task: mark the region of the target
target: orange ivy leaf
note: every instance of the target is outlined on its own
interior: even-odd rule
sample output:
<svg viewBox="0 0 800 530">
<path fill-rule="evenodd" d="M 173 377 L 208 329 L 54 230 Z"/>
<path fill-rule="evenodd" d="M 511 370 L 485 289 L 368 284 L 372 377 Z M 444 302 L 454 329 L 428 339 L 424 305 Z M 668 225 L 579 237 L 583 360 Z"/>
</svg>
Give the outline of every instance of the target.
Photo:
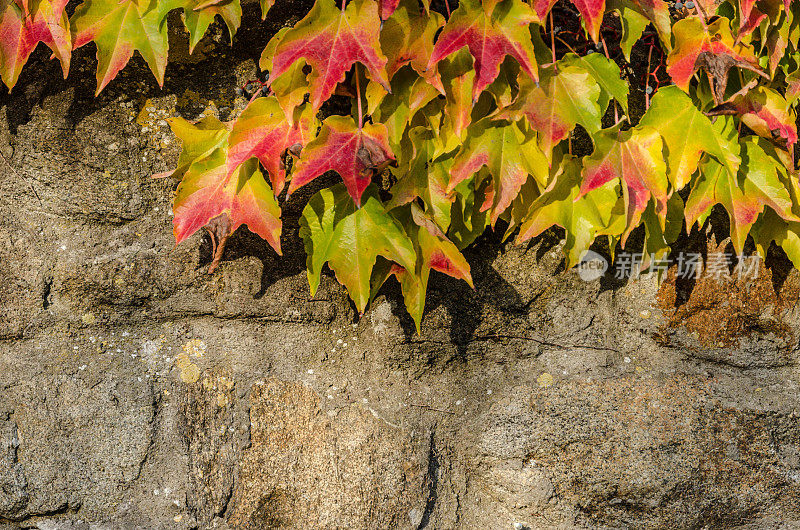
<svg viewBox="0 0 800 530">
<path fill-rule="evenodd" d="M 760 136 L 770 139 L 782 139 L 786 146 L 792 148 L 798 139 L 796 116 L 787 102 L 778 92 L 769 88 L 758 86 L 742 94 L 737 94 L 729 101 L 711 110 L 711 114 L 721 113 L 731 110 L 742 116 L 742 122 Z"/>
<path fill-rule="evenodd" d="M 359 129 L 351 117 L 339 116 L 331 116 L 323 122 L 323 126 L 317 138 L 310 142 L 303 150 L 296 169 L 293 173 L 288 195 L 328 171 L 336 171 L 343 180 L 348 192 L 356 204 L 360 206 L 362 194 L 370 183 L 375 172 L 381 171 L 394 161 L 394 156 L 389 145 L 387 129 L 381 124 L 367 124 Z"/>
<path fill-rule="evenodd" d="M 573 5 L 577 8 L 581 16 L 581 19 L 587 34 L 592 38 L 594 42 L 598 42 L 603 16 L 606 6 L 605 0 L 570 0 Z M 534 0 L 533 6 L 540 20 L 544 20 L 547 15 L 555 4 L 557 0 Z"/>
<path fill-rule="evenodd" d="M 242 12 L 240 0 L 162 0 L 158 5 L 164 17 L 173 9 L 183 9 L 183 19 L 190 36 L 189 43 L 190 54 L 202 38 L 217 15 L 224 21 L 228 29 L 231 40 L 241 24 Z"/>
<path fill-rule="evenodd" d="M 729 69 L 734 66 L 745 68 L 766 76 L 760 68 L 752 49 L 741 43 L 735 43 L 730 30 L 729 20 L 721 17 L 706 26 L 698 17 L 690 17 L 679 21 L 673 27 L 673 34 L 675 38 L 675 46 L 667 60 L 667 70 L 676 85 L 684 91 L 688 91 L 689 83 L 695 72 L 702 68 L 709 74 L 718 101 L 723 100 Z"/>
<path fill-rule="evenodd" d="M 226 150 L 217 148 L 211 155 L 192 164 L 177 190 L 173 206 L 174 217 L 173 221 L 175 241 L 179 244 L 198 230 L 210 224 L 216 233 L 212 233 L 219 241 L 219 252 L 215 251 L 215 262 L 228 236 L 243 224 L 268 242 L 277 253 L 281 255 L 280 236 L 281 230 L 280 209 L 269 186 L 260 171 L 256 160 L 251 160 L 237 168 L 233 173 L 229 173 L 226 162 Z"/>
<path fill-rule="evenodd" d="M 401 285 L 406 308 L 415 322 L 418 334 L 424 310 L 427 287 L 430 274 L 432 270 L 466 281 L 470 287 L 474 287 L 469 264 L 453 242 L 449 240 L 441 230 L 416 204 L 411 204 L 411 219 L 407 224 L 407 231 L 415 246 L 417 261 L 415 270 L 410 270 L 395 263 L 390 270 L 390 274 L 394 274 Z"/>
<path fill-rule="evenodd" d="M 232 173 L 243 163 L 255 156 L 267 170 L 273 190 L 276 196 L 283 190 L 286 176 L 286 169 L 282 159 L 287 151 L 297 154 L 311 139 L 312 135 L 316 130 L 315 118 L 308 105 L 297 112 L 299 116 L 295 124 L 286 121 L 282 109 L 274 97 L 256 99 L 243 111 L 234 124 L 230 135 L 227 161 L 228 173 Z"/>
<path fill-rule="evenodd" d="M 13 88 L 23 67 L 30 55 L 39 43 L 43 43 L 53 51 L 53 57 L 60 60 L 64 77 L 67 77 L 70 64 L 72 45 L 68 18 L 65 9 L 68 0 L 1 0 L 0 9 L 2 16 L 0 20 L 0 76 L 9 89 Z"/>
<path fill-rule="evenodd" d="M 510 55 L 518 61 L 522 69 L 534 81 L 538 80 L 537 65 L 529 28 L 530 24 L 539 20 L 534 11 L 527 5 L 518 0 L 508 0 L 497 5 L 491 15 L 487 15 L 478 0 L 463 0 L 446 24 L 435 45 L 428 63 L 428 70 L 446 57 L 464 47 L 468 47 L 470 54 L 474 57 L 475 81 L 472 93 L 473 102 L 477 100 L 478 95 L 498 76 L 501 64 L 506 55 Z"/>
<path fill-rule="evenodd" d="M 506 210 L 530 175 L 534 176 L 540 185 L 545 186 L 549 175 L 548 162 L 536 143 L 535 135 L 522 129 L 518 123 L 492 122 L 485 118 L 471 126 L 464 144 L 457 155 L 450 173 L 448 192 L 452 192 L 459 183 L 470 177 L 484 166 L 488 167 L 494 185 L 482 207 L 482 211 L 492 209 L 491 221 L 493 225 L 502 213 Z"/>
<path fill-rule="evenodd" d="M 722 204 L 729 214 L 731 241 L 737 253 L 741 254 L 749 231 L 766 206 L 770 206 L 782 219 L 789 221 L 800 221 L 792 211 L 792 200 L 789 192 L 781 181 L 781 175 L 785 170 L 776 158 L 767 154 L 761 141 L 756 137 L 750 137 L 741 143 L 743 159 L 745 163 L 737 174 L 732 174 L 714 159 L 708 159 L 701 165 L 700 175 L 696 181 L 686 202 L 686 224 L 688 229 L 697 221 L 703 222 L 715 204 Z"/>
<path fill-rule="evenodd" d="M 313 69 L 310 79 L 312 107 L 316 110 L 333 94 L 337 84 L 344 81 L 346 72 L 357 62 L 364 64 L 371 74 L 371 79 L 380 83 L 387 91 L 391 91 L 385 69 L 386 59 L 381 52 L 379 40 L 380 24 L 377 4 L 371 0 L 354 0 L 341 11 L 332 0 L 317 0 L 308 15 L 293 28 L 284 34 L 276 48 L 272 63 L 271 81 L 278 78 L 299 59 L 304 58 Z"/>
<path fill-rule="evenodd" d="M 641 126 L 622 132 L 618 126 L 601 131 L 594 136 L 596 148 L 592 155 L 584 159 L 583 178 L 580 194 L 582 196 L 614 179 L 622 181 L 627 225 L 622 237 L 623 247 L 630 232 L 639 224 L 642 214 L 651 198 L 655 201 L 655 211 L 663 225 L 667 210 L 668 184 L 661 137 L 657 131 L 647 126 Z"/>
</svg>

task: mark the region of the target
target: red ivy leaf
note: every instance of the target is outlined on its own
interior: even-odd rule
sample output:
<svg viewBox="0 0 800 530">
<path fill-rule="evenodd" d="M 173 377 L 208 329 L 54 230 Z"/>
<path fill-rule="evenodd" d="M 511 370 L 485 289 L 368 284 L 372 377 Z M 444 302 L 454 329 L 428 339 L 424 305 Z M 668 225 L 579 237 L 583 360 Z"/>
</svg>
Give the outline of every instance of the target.
<svg viewBox="0 0 800 530">
<path fill-rule="evenodd" d="M 97 47 L 97 94 L 119 73 L 133 55 L 134 51 L 139 51 L 158 81 L 159 85 L 163 85 L 168 46 L 167 25 L 162 13 L 158 8 L 156 0 L 85 0 L 76 10 L 71 20 L 74 38 L 74 49 L 94 41 Z"/>
<path fill-rule="evenodd" d="M 498 76 L 501 63 L 506 55 L 510 55 L 518 61 L 522 69 L 534 81 L 538 81 L 537 66 L 534 50 L 531 40 L 529 25 L 539 20 L 531 8 L 518 0 L 509 0 L 497 5 L 491 16 L 487 15 L 477 0 L 462 0 L 459 6 L 445 26 L 436 43 L 428 64 L 428 69 L 436 65 L 439 61 L 464 47 L 468 47 L 469 51 L 474 58 L 474 65 L 476 76 L 472 94 L 475 102 L 480 93 Z"/>
<path fill-rule="evenodd" d="M 602 24 L 603 15 L 605 11 L 606 4 L 605 0 L 570 0 L 573 5 L 578 9 L 586 31 L 588 35 L 592 38 L 594 42 L 598 42 L 599 38 L 600 28 Z M 544 20 L 547 15 L 555 4 L 557 0 L 535 0 L 533 6 L 540 20 Z"/>
<path fill-rule="evenodd" d="M 383 169 L 394 162 L 394 156 L 389 146 L 387 128 L 381 124 L 368 124 L 359 129 L 351 117 L 339 116 L 331 116 L 324 121 L 319 136 L 307 145 L 303 150 L 296 169 L 293 173 L 288 193 L 291 193 L 328 171 L 336 171 L 343 180 L 350 195 L 356 204 L 360 206 L 362 194 L 370 183 L 374 173 Z"/>
<path fill-rule="evenodd" d="M 253 160 L 242 165 L 231 174 L 227 169 L 225 149 L 217 149 L 208 157 L 194 163 L 187 172 L 177 190 L 173 206 L 174 216 L 173 222 L 175 240 L 178 244 L 220 215 L 226 215 L 231 223 L 225 227 L 227 233 L 217 234 L 222 241 L 242 224 L 246 224 L 250 230 L 263 238 L 274 248 L 277 253 L 281 254 L 280 237 L 281 229 L 280 210 L 269 187 L 258 168 L 257 162 Z"/>
<path fill-rule="evenodd" d="M 287 150 L 297 153 L 309 142 L 316 129 L 314 116 L 308 105 L 296 113 L 300 115 L 296 124 L 286 121 L 282 109 L 274 97 L 256 99 L 245 109 L 236 121 L 230 134 L 227 164 L 229 173 L 233 173 L 241 164 L 255 156 L 267 170 L 275 196 L 283 190 L 286 174 L 283 158 Z"/>
<path fill-rule="evenodd" d="M 797 142 L 798 138 L 795 114 L 782 96 L 776 91 L 761 86 L 757 86 L 743 94 L 737 94 L 729 101 L 711 110 L 711 114 L 721 113 L 732 110 L 741 115 L 743 123 L 760 136 L 770 139 L 782 138 L 790 149 Z"/>
<path fill-rule="evenodd" d="M 596 148 L 592 155 L 584 159 L 583 180 L 580 192 L 580 197 L 616 178 L 620 179 L 624 186 L 624 197 L 627 214 L 627 227 L 622 237 L 623 247 L 630 232 L 638 225 L 651 197 L 654 199 L 657 214 L 663 223 L 667 210 L 668 182 L 663 152 L 663 143 L 658 131 L 644 125 L 624 132 L 617 127 L 602 131 L 594 136 Z"/>
<path fill-rule="evenodd" d="M 0 21 L 0 75 L 9 89 L 13 88 L 24 65 L 32 52 L 41 41 L 53 51 L 53 56 L 60 60 L 65 79 L 69 70 L 72 46 L 69 22 L 65 9 L 68 0 L 56 0 L 52 2 L 48 0 L 1 0 L 0 7 L 2 14 Z"/>
<path fill-rule="evenodd" d="M 376 3 L 371 0 L 353 0 L 342 12 L 332 0 L 317 0 L 308 15 L 282 37 L 273 58 L 273 70 L 270 74 L 270 79 L 276 79 L 302 57 L 314 69 L 309 79 L 312 86 L 311 99 L 312 106 L 316 110 L 333 94 L 337 84 L 344 81 L 346 72 L 358 61 L 368 68 L 372 80 L 379 82 L 387 91 L 391 91 L 385 69 L 386 59 L 380 50 L 379 35 L 381 24 Z"/>
<path fill-rule="evenodd" d="M 765 75 L 758 66 L 757 60 L 751 49 L 743 44 L 734 42 L 730 29 L 729 20 L 722 16 L 706 27 L 698 17 L 691 17 L 679 21 L 672 27 L 676 45 L 667 60 L 667 70 L 676 85 L 687 92 L 691 78 L 698 69 L 704 68 L 712 79 L 718 101 L 723 98 L 729 69 L 735 65 Z"/>
</svg>

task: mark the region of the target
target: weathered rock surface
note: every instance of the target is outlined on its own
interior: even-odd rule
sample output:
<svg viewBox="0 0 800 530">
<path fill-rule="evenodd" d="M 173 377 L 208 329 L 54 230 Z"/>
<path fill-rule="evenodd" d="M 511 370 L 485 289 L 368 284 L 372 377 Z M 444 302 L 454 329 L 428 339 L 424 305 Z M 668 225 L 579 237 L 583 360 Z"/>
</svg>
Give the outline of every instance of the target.
<svg viewBox="0 0 800 530">
<path fill-rule="evenodd" d="M 331 275 L 313 298 L 308 294 L 296 219 L 311 189 L 286 203 L 283 259 L 244 229 L 234 236 L 219 271 L 208 276 L 209 248 L 199 235 L 175 248 L 171 233 L 170 198 L 176 182 L 149 178 L 173 164 L 180 148 L 163 119 L 178 113 L 193 118 L 212 111 L 226 116 L 244 106 L 233 89 L 255 73 L 255 60 L 267 39 L 285 19 L 278 11 L 259 26 L 257 8 L 247 7 L 246 21 L 232 49 L 208 39 L 195 56 L 170 64 L 164 91 L 158 90 L 141 62 L 129 68 L 97 99 L 93 99 L 92 51 L 82 50 L 74 60 L 72 76 L 64 82 L 44 52 L 28 66 L 18 87 L 0 100 L 0 172 L 0 528 L 79 529 L 146 528 L 513 528 L 515 522 L 529 528 L 796 528 L 800 523 L 800 427 L 798 423 L 797 308 L 783 305 L 752 319 L 780 322 L 780 327 L 756 326 L 730 345 L 709 345 L 696 333 L 666 327 L 655 280 L 582 282 L 573 272 L 560 272 L 559 246 L 546 237 L 530 248 L 501 245 L 490 237 L 468 251 L 477 290 L 440 276 L 433 278 L 421 337 L 415 334 L 395 287 L 388 288 L 360 321 Z M 179 56 L 184 36 L 173 34 L 173 48 Z"/>
</svg>

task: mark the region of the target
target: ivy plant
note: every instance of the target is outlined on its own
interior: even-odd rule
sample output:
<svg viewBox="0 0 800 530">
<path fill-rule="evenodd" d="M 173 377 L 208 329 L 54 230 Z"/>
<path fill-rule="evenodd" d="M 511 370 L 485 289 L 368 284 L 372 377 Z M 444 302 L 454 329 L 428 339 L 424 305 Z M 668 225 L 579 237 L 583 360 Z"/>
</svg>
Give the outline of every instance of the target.
<svg viewBox="0 0 800 530">
<path fill-rule="evenodd" d="M 705 222 L 713 207 L 721 204 L 730 218 L 731 243 L 740 255 L 749 236 L 762 255 L 775 242 L 800 267 L 800 193 L 794 148 L 797 141 L 796 109 L 800 101 L 800 2 L 789 0 L 569 0 L 462 0 L 456 5 L 420 0 L 316 0 L 309 13 L 292 27 L 282 28 L 265 46 L 259 65 L 269 78 L 238 117 L 226 123 L 209 116 L 195 123 L 173 117 L 171 126 L 184 147 L 172 176 L 181 180 L 174 199 L 174 233 L 178 243 L 204 227 L 212 236 L 215 268 L 231 233 L 244 224 L 281 254 L 281 201 L 327 172 L 334 171 L 342 182 L 318 191 L 309 200 L 299 221 L 312 293 L 327 263 L 362 313 L 390 275 L 398 279 L 409 312 L 419 328 L 431 270 L 471 283 L 470 267 L 461 252 L 487 229 L 505 229 L 505 236 L 522 243 L 557 225 L 566 232 L 564 251 L 568 268 L 599 238 L 624 249 L 633 230 L 643 225 L 645 257 L 665 257 L 681 232 Z M 138 51 L 161 85 L 168 57 L 167 14 L 181 9 L 192 50 L 217 16 L 225 23 L 232 38 L 241 24 L 240 0 L 85 0 L 67 17 L 66 0 L 0 0 L 0 77 L 10 89 L 37 43 L 47 45 L 67 76 L 72 50 L 93 42 L 97 51 L 97 92 L 101 91 Z M 333 96 L 350 98 L 350 113 L 319 118 L 321 109 Z M 633 95 L 645 100 L 641 112 L 631 108 Z M 572 145 L 579 137 L 589 146 L 583 154 Z M 261 0 L 264 16 L 273 1 Z"/>
</svg>

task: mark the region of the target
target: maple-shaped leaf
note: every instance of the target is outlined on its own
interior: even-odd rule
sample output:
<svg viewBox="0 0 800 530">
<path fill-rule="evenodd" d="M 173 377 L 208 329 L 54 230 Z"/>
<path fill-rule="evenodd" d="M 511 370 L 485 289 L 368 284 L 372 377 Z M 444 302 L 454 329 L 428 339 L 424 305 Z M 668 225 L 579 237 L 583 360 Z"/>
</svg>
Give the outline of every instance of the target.
<svg viewBox="0 0 800 530">
<path fill-rule="evenodd" d="M 359 129 L 351 117 L 331 116 L 324 120 L 322 128 L 318 136 L 303 149 L 296 168 L 293 172 L 288 195 L 329 170 L 336 171 L 343 180 L 348 191 L 356 205 L 360 205 L 363 192 L 371 182 L 373 174 L 381 171 L 394 161 L 394 156 L 388 143 L 386 127 L 381 124 L 367 124 Z"/>
<path fill-rule="evenodd" d="M 510 205 L 530 174 L 544 187 L 547 183 L 548 172 L 548 161 L 539 148 L 534 134 L 523 129 L 519 123 L 498 122 L 493 124 L 489 119 L 483 119 L 471 126 L 468 132 L 466 141 L 459 151 L 452 166 L 448 192 L 452 192 L 458 184 L 470 177 L 484 166 L 488 168 L 493 180 L 493 193 L 481 208 L 485 210 L 491 209 L 491 219 L 493 225 L 504 210 Z"/>
<path fill-rule="evenodd" d="M 366 191 L 360 208 L 356 208 L 344 185 L 338 184 L 330 188 L 324 189 L 313 196 L 304 209 L 300 221 L 300 234 L 304 241 L 307 257 L 307 275 L 313 296 L 319 284 L 322 266 L 327 262 L 339 281 L 346 287 L 359 312 L 363 313 L 370 298 L 370 281 L 373 267 L 379 255 L 410 270 L 416 267 L 416 255 L 412 243 L 398 222 L 388 214 L 377 196 L 377 189 L 373 187 Z"/>
<path fill-rule="evenodd" d="M 451 56 L 442 60 L 438 65 L 439 72 L 441 72 L 446 101 L 445 110 L 449 125 L 455 137 L 462 139 L 471 121 L 471 115 L 473 107 L 476 82 L 476 71 L 473 67 L 472 57 L 464 50 L 460 50 Z"/>
<path fill-rule="evenodd" d="M 284 112 L 287 120 L 293 121 L 295 109 L 303 103 L 306 95 L 311 90 L 307 80 L 306 63 L 302 58 L 297 60 L 278 76 L 274 75 L 273 68 L 273 59 L 277 46 L 285 35 L 290 31 L 292 27 L 286 27 L 280 29 L 267 44 L 260 57 L 259 66 L 261 70 L 270 74 L 270 88 Z"/>
<path fill-rule="evenodd" d="M 700 166 L 700 175 L 695 182 L 686 203 L 686 224 L 688 229 L 697 221 L 703 222 L 715 204 L 720 204 L 727 210 L 730 220 L 731 241 L 737 253 L 741 254 L 750 228 L 755 222 L 766 206 L 770 206 L 779 216 L 788 221 L 800 221 L 792 211 L 792 200 L 789 192 L 779 176 L 785 170 L 778 159 L 768 154 L 760 140 L 755 137 L 750 137 L 741 142 L 742 163 L 737 174 L 731 175 L 727 169 L 714 159 L 708 159 Z"/>
<path fill-rule="evenodd" d="M 800 99 L 800 69 L 799 69 L 786 76 L 786 96 L 787 106 L 794 106 Z"/>
<path fill-rule="evenodd" d="M 578 160 L 567 156 L 563 161 L 551 186 L 530 204 L 528 215 L 523 218 L 516 243 L 521 244 L 540 234 L 552 226 L 559 226 L 566 231 L 566 242 L 564 249 L 567 261 L 567 268 L 571 268 L 594 241 L 596 234 L 609 226 L 614 208 L 618 201 L 618 183 L 614 181 L 606 183 L 584 194 L 581 193 L 581 168 Z"/>
<path fill-rule="evenodd" d="M 4 83 L 11 89 L 16 83 L 22 68 L 37 45 L 41 42 L 51 49 L 54 57 L 60 60 L 64 77 L 68 75 L 71 57 L 72 43 L 68 18 L 65 9 L 68 0 L 1 0 L 0 5 L 0 75 Z"/>
<path fill-rule="evenodd" d="M 533 128 L 538 131 L 540 146 L 546 157 L 550 160 L 554 145 L 567 138 L 576 125 L 580 123 L 590 134 L 600 130 L 602 111 L 599 105 L 600 88 L 591 75 L 577 66 L 551 66 L 540 71 L 541 77 L 539 84 L 523 78 L 520 82 L 520 91 L 514 103 L 498 112 L 497 118 L 517 120 L 525 115 Z"/>
<path fill-rule="evenodd" d="M 599 53 L 583 56 L 579 56 L 573 53 L 567 53 L 558 62 L 560 68 L 575 66 L 590 74 L 594 80 L 602 88 L 599 100 L 601 111 L 605 111 L 612 98 L 621 105 L 624 112 L 628 112 L 628 102 L 629 88 L 627 82 L 623 79 L 619 66 L 612 60 Z"/>
<path fill-rule="evenodd" d="M 241 24 L 242 12 L 240 0 L 160 0 L 158 6 L 164 18 L 172 9 L 183 9 L 183 19 L 185 26 L 189 33 L 189 50 L 191 54 L 217 15 L 224 21 L 228 29 L 231 40 Z"/>
<path fill-rule="evenodd" d="M 586 32 L 594 42 L 598 42 L 603 16 L 606 9 L 606 0 L 570 0 L 580 13 L 580 18 Z M 534 0 L 532 4 L 539 19 L 544 20 L 547 15 L 555 4 L 557 0 Z"/>
<path fill-rule="evenodd" d="M 646 126 L 640 126 L 623 132 L 618 125 L 609 129 L 605 129 L 594 136 L 595 149 L 592 154 L 584 159 L 583 178 L 581 189 L 581 196 L 617 178 L 622 182 L 623 195 L 626 213 L 626 229 L 622 236 L 623 247 L 629 234 L 639 223 L 642 214 L 651 198 L 655 201 L 656 213 L 663 222 L 666 214 L 668 194 L 668 182 L 663 153 L 663 143 L 660 135 L 656 130 Z"/>
<path fill-rule="evenodd" d="M 140 53 L 150 68 L 160 85 L 163 85 L 168 50 L 167 25 L 162 13 L 158 8 L 158 0 L 85 0 L 76 10 L 71 18 L 74 48 L 78 48 L 93 41 L 97 48 L 97 95 L 112 80 L 127 63 L 136 51 Z"/>
<path fill-rule="evenodd" d="M 386 207 L 390 209 L 409 203 L 418 197 L 425 203 L 427 212 L 442 230 L 447 230 L 450 224 L 451 214 L 451 199 L 448 195 L 447 188 L 451 168 L 453 162 L 452 158 L 448 158 L 436 160 L 438 147 L 435 133 L 426 127 L 419 126 L 412 129 L 408 133 L 414 152 L 402 158 L 410 161 L 392 172 L 399 178 L 390 190 L 392 197 Z"/>
<path fill-rule="evenodd" d="M 679 190 L 688 184 L 704 152 L 713 156 L 728 169 L 731 174 L 736 174 L 741 160 L 737 154 L 738 146 L 733 149 L 729 149 L 729 142 L 715 130 L 709 118 L 696 108 L 691 98 L 676 86 L 668 86 L 662 88 L 654 95 L 649 108 L 640 121 L 641 125 L 652 127 L 660 133 L 666 147 L 666 158 L 668 165 L 668 174 L 674 189 Z"/>
<path fill-rule="evenodd" d="M 228 140 L 232 124 L 222 122 L 213 116 L 208 116 L 195 123 L 190 122 L 180 117 L 175 117 L 168 120 L 172 131 L 182 142 L 182 148 L 176 168 L 153 176 L 157 178 L 162 178 L 170 176 L 177 178 L 182 178 L 194 162 L 209 156 L 217 149 L 225 146 Z"/>
<path fill-rule="evenodd" d="M 759 135 L 769 139 L 780 140 L 782 144 L 791 148 L 798 140 L 796 121 L 797 117 L 785 99 L 775 90 L 760 86 L 735 95 L 727 102 L 712 109 L 708 113 L 713 114 L 727 113 L 732 111 L 742 115 L 742 122 Z"/>
<path fill-rule="evenodd" d="M 310 77 L 312 106 L 316 110 L 333 94 L 337 84 L 344 81 L 346 72 L 358 61 L 370 71 L 371 79 L 382 84 L 387 91 L 391 91 L 385 69 L 386 59 L 381 52 L 379 39 L 380 23 L 377 4 L 372 0 L 353 0 L 341 11 L 332 0 L 317 0 L 308 15 L 282 36 L 276 48 L 272 63 L 271 80 L 279 77 L 302 57 L 313 69 Z"/>
<path fill-rule="evenodd" d="M 497 5 L 491 15 L 487 15 L 477 0 L 462 0 L 438 37 L 428 64 L 428 70 L 446 57 L 466 46 L 474 58 L 475 82 L 472 92 L 472 101 L 476 102 L 479 95 L 498 75 L 502 61 L 508 55 L 516 59 L 523 71 L 534 81 L 538 80 L 537 65 L 529 27 L 533 22 L 538 22 L 538 18 L 531 8 L 519 0 L 505 0 Z"/>
<path fill-rule="evenodd" d="M 622 24 L 623 33 L 620 44 L 627 60 L 630 60 L 630 53 L 634 43 L 639 40 L 645 27 L 651 22 L 656 29 L 661 42 L 668 52 L 671 48 L 671 20 L 667 3 L 662 0 L 609 0 L 606 10 L 611 11 L 615 10 L 619 13 Z"/>
<path fill-rule="evenodd" d="M 714 89 L 715 98 L 719 103 L 723 100 L 730 68 L 735 66 L 753 71 L 763 76 L 768 77 L 759 67 L 752 49 L 741 42 L 736 43 L 731 33 L 729 20 L 721 16 L 707 26 L 699 17 L 689 17 L 676 22 L 672 29 L 676 44 L 667 59 L 667 71 L 676 85 L 684 91 L 688 91 L 689 83 L 695 72 L 701 68 L 706 71 Z"/>
<path fill-rule="evenodd" d="M 387 95 L 380 85 L 369 83 L 366 92 L 366 98 L 368 102 L 368 109 L 374 121 L 380 122 L 386 126 L 390 145 L 395 149 L 399 147 L 410 120 L 412 120 L 417 112 L 439 95 L 438 90 L 425 79 L 420 77 L 410 68 L 403 68 L 392 80 L 393 93 Z"/>
<path fill-rule="evenodd" d="M 298 109 L 298 117 L 295 123 L 286 121 L 282 110 L 274 96 L 253 100 L 237 119 L 233 125 L 229 140 L 227 164 L 229 172 L 233 172 L 243 163 L 255 156 L 267 170 L 273 190 L 276 196 L 282 191 L 286 177 L 286 169 L 284 165 L 284 155 L 288 150 L 297 154 L 311 139 L 316 129 L 316 120 L 308 104 L 302 110 Z"/>
<path fill-rule="evenodd" d="M 412 204 L 410 208 L 411 218 L 406 224 L 408 234 L 415 245 L 417 260 L 416 269 L 408 269 L 400 265 L 394 265 L 389 272 L 395 275 L 400 284 L 405 304 L 416 325 L 417 333 L 420 333 L 420 327 L 425 305 L 425 300 L 430 272 L 434 270 L 448 275 L 454 278 L 463 280 L 473 287 L 469 264 L 455 245 L 417 205 Z"/>
<path fill-rule="evenodd" d="M 228 172 L 225 148 L 218 148 L 209 156 L 193 163 L 185 174 L 176 192 L 173 207 L 174 216 L 173 223 L 176 242 L 180 243 L 199 229 L 210 225 L 209 230 L 215 243 L 213 268 L 221 256 L 228 236 L 243 224 L 268 242 L 277 253 L 281 255 L 280 236 L 281 230 L 280 209 L 269 186 L 258 168 L 258 162 L 253 159 L 241 165 L 232 173 Z"/>
<path fill-rule="evenodd" d="M 271 8 L 274 4 L 275 0 L 260 0 L 260 4 L 262 15 L 262 20 L 265 20 L 268 13 Z"/>
<path fill-rule="evenodd" d="M 770 246 L 773 242 L 782 248 L 795 267 L 800 269 L 800 222 L 788 222 L 784 220 L 771 209 L 767 209 L 753 226 L 750 231 L 760 255 L 765 259 Z"/>
<path fill-rule="evenodd" d="M 445 20 L 440 14 L 434 12 L 424 15 L 419 11 L 418 3 L 414 0 L 402 0 L 391 18 L 384 22 L 380 34 L 381 48 L 387 59 L 386 72 L 390 80 L 403 66 L 409 65 L 420 75 L 425 77 L 441 91 L 441 83 L 435 69 L 427 70 L 428 61 L 433 51 L 434 36 L 444 24 Z"/>
</svg>

